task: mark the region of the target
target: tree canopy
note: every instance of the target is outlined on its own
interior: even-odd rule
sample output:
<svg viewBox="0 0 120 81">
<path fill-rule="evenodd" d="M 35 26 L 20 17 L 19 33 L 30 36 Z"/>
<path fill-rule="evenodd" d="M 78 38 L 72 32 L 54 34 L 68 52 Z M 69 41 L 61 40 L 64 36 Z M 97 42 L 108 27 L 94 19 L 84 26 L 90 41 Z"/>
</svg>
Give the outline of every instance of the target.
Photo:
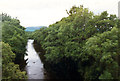
<svg viewBox="0 0 120 81">
<path fill-rule="evenodd" d="M 118 49 L 118 38 L 117 33 L 118 35 L 117 23 L 117 19 L 116 15 L 112 15 L 107 13 L 107 11 L 102 12 L 100 15 L 94 15 L 93 12 L 89 11 L 89 9 L 85 8 L 82 6 L 78 7 L 74 6 L 69 10 L 71 11 L 67 11 L 68 17 L 63 18 L 59 21 L 51 25 L 47 28 L 42 28 L 38 30 L 33 33 L 33 37 L 36 42 L 42 46 L 45 51 L 45 55 L 44 55 L 46 59 L 45 64 L 45 68 L 52 73 L 59 76 L 60 77 L 69 79 L 70 78 L 76 78 L 78 77 L 84 79 L 109 79 L 113 78 L 114 79 L 119 77 L 119 70 L 116 70 L 119 68 L 119 64 L 117 58 L 119 55 L 117 51 Z"/>
<path fill-rule="evenodd" d="M 27 40 L 26 35 L 24 30 L 26 29 L 20 25 L 20 21 L 18 19 L 12 18 L 6 14 L 2 14 L 2 43 L 1 41 L 2 47 L 2 69 L 3 67 L 2 71 L 2 75 L 3 79 L 23 79 L 27 78 L 26 76 L 26 72 L 21 71 L 21 63 L 23 63 L 24 59 L 24 57 L 26 49 Z"/>
</svg>

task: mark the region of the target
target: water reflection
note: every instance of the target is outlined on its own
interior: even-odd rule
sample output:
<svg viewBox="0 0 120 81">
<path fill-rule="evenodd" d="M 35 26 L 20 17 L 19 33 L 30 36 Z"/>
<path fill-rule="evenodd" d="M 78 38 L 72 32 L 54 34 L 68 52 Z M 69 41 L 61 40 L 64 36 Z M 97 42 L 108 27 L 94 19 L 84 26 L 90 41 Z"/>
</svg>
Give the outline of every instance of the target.
<svg viewBox="0 0 120 81">
<path fill-rule="evenodd" d="M 25 56 L 25 58 L 23 59 L 27 60 L 27 64 L 25 68 L 27 72 L 28 78 L 29 79 L 33 80 L 31 79 L 37 79 L 35 80 L 39 79 L 43 80 L 41 79 L 48 79 L 46 73 L 45 69 L 43 67 L 43 63 L 42 63 L 40 58 L 36 51 L 35 50 L 33 44 L 34 40 L 29 39 L 27 44 L 27 48 L 26 46 L 27 50 L 26 53 L 29 55 Z"/>
</svg>

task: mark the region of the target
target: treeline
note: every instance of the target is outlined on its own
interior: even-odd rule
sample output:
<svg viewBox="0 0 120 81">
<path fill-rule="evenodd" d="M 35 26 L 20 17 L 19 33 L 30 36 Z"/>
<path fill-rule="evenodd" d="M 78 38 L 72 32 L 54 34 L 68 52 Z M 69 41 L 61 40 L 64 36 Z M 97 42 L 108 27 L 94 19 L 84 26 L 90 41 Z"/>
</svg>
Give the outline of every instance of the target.
<svg viewBox="0 0 120 81">
<path fill-rule="evenodd" d="M 12 18 L 6 14 L 2 14 L 2 42 L 0 42 L 2 46 L 2 79 L 8 79 L 12 81 L 11 79 L 23 79 L 27 78 L 26 73 L 27 72 L 21 71 L 20 66 L 21 68 L 21 66 L 24 62 L 24 57 L 26 49 L 27 40 L 26 35 L 24 30 L 26 29 L 20 25 L 20 21 L 18 19 L 14 18 Z"/>
<path fill-rule="evenodd" d="M 47 28 L 41 28 L 41 29 L 34 32 L 33 37 L 36 42 L 42 46 L 42 47 L 45 51 L 45 67 L 48 72 L 52 73 L 58 77 L 60 80 L 60 78 L 67 79 L 81 79 L 85 80 L 90 79 L 88 80 L 97 79 L 118 79 L 120 76 L 120 62 L 119 57 L 120 59 L 120 55 L 118 44 L 118 35 L 120 34 L 117 27 L 118 25 L 118 20 L 116 16 L 117 15 L 110 15 L 105 11 L 98 15 L 94 15 L 93 12 L 90 11 L 82 6 L 79 7 L 73 6 L 67 13 L 69 16 L 62 19 L 54 24 L 51 25 Z"/>
</svg>

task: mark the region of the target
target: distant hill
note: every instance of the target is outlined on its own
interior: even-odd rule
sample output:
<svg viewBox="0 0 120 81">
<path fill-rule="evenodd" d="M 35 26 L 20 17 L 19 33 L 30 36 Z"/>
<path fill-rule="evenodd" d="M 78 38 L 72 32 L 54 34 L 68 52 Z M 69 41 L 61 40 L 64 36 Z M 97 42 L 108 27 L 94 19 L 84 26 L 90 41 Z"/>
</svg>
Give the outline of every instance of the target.
<svg viewBox="0 0 120 81">
<path fill-rule="evenodd" d="M 25 31 L 30 32 L 34 32 L 35 30 L 39 30 L 41 28 L 46 26 L 34 26 L 32 27 L 26 27 Z"/>
</svg>

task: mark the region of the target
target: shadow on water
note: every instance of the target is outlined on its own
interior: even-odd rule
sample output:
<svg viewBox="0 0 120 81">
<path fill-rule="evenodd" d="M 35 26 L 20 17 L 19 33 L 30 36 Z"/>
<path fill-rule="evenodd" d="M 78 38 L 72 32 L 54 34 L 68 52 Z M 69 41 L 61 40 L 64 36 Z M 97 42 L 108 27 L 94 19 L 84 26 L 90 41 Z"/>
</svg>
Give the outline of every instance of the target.
<svg viewBox="0 0 120 81">
<path fill-rule="evenodd" d="M 45 56 L 45 52 L 42 48 L 40 44 L 37 44 L 34 40 L 33 45 L 35 50 L 40 57 L 40 58 L 42 62 L 43 64 L 45 60 L 44 54 Z"/>
<path fill-rule="evenodd" d="M 53 74 L 46 71 L 44 64 L 45 66 L 45 58 L 44 54 L 45 56 L 45 52 L 42 47 L 42 46 L 35 41 L 34 40 L 33 45 L 35 50 L 39 56 L 41 60 L 42 64 L 43 62 L 43 67 L 45 72 L 44 73 L 45 77 L 44 81 L 59 81 L 57 80 L 56 79 L 54 75 L 53 77 Z"/>
</svg>

